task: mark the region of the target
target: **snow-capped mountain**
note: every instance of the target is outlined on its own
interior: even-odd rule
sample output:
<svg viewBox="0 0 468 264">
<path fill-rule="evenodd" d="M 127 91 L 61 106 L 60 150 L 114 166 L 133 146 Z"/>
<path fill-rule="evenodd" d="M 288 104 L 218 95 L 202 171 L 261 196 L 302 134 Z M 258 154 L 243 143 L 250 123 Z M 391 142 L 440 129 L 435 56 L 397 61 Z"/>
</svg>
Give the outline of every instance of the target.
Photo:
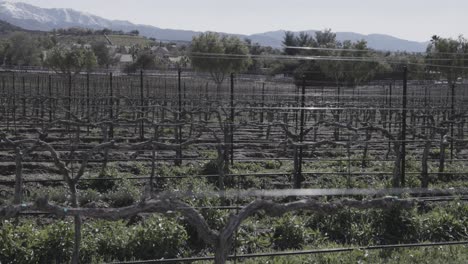
<svg viewBox="0 0 468 264">
<path fill-rule="evenodd" d="M 138 30 L 142 36 L 158 38 L 160 40 L 187 41 L 191 41 L 193 36 L 200 34 L 200 32 L 185 30 L 163 29 L 154 26 L 134 24 L 128 21 L 112 20 L 107 19 L 87 13 L 78 11 L 71 9 L 52 9 L 42 8 L 25 3 L 0 0 L 0 19 L 25 29 L 48 31 L 59 28 L 78 27 L 96 29 L 108 28 L 114 30 L 120 30 L 127 31 Z M 386 35 L 377 34 L 365 35 L 349 32 L 337 32 L 337 40 L 358 40 L 363 39 L 367 41 L 369 47 L 379 50 L 416 52 L 425 51 L 427 43 L 418 42 L 405 40 Z M 264 46 L 281 47 L 281 43 L 285 32 L 281 30 L 250 35 L 237 35 L 237 36 L 250 38 L 253 42 L 257 42 Z M 310 30 L 309 33 L 313 33 L 316 31 Z"/>
<path fill-rule="evenodd" d="M 35 30 L 41 30 L 48 31 L 57 28 L 64 28 L 77 26 L 96 29 L 105 27 L 110 28 L 114 26 L 135 26 L 129 22 L 123 21 L 112 21 L 90 14 L 84 12 L 80 12 L 72 9 L 49 9 L 37 7 L 26 3 L 6 1 L 0 1 L 0 19 L 1 19 L 26 29 Z"/>
</svg>

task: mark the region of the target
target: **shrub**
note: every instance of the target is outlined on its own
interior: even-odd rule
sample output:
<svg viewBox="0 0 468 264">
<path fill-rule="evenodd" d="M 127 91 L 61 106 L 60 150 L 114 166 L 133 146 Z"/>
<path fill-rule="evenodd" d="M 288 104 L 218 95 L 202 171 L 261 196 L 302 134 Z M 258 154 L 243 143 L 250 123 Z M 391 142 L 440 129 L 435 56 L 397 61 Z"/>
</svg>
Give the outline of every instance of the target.
<svg viewBox="0 0 468 264">
<path fill-rule="evenodd" d="M 34 190 L 31 194 L 31 198 L 34 200 L 38 198 L 48 197 L 49 200 L 54 202 L 58 204 L 64 204 L 68 201 L 68 197 L 67 190 L 64 188 L 44 187 L 45 188 L 41 188 Z"/>
<path fill-rule="evenodd" d="M 114 190 L 110 192 L 106 195 L 106 199 L 112 207 L 122 207 L 129 206 L 135 203 L 138 199 L 139 193 L 139 189 L 133 185 L 131 181 L 126 178 L 119 183 Z"/>
<path fill-rule="evenodd" d="M 73 233 L 72 229 L 73 225 L 69 222 L 61 221 L 48 225 L 41 229 L 39 229 L 30 221 L 15 226 L 10 222 L 6 221 L 2 223 L 0 234 L 0 263 L 66 263 L 71 260 L 73 245 Z"/>
<path fill-rule="evenodd" d="M 236 244 L 236 248 L 244 254 L 250 254 L 256 252 L 263 251 L 269 248 L 272 244 L 271 239 L 271 233 L 269 229 L 261 229 L 261 224 L 259 220 L 253 219 L 246 219 L 239 228 L 237 235 Z"/>
<path fill-rule="evenodd" d="M 276 170 L 281 168 L 282 164 L 280 161 L 276 160 L 268 160 L 270 161 L 266 161 L 264 165 L 265 169 L 272 169 Z"/>
<path fill-rule="evenodd" d="M 210 160 L 209 162 L 205 163 L 203 167 L 202 168 L 201 174 L 204 175 L 219 175 L 218 164 L 217 160 Z"/>
<path fill-rule="evenodd" d="M 421 240 L 428 241 L 440 241 L 463 240 L 468 239 L 468 229 L 467 225 L 468 219 L 468 205 L 456 204 L 454 205 L 448 205 L 445 209 L 437 208 L 423 217 L 421 221 Z"/>
<path fill-rule="evenodd" d="M 130 239 L 129 245 L 132 251 L 132 256 L 137 259 L 148 259 L 171 258 L 176 258 L 181 256 L 185 252 L 186 242 L 188 238 L 186 230 L 179 224 L 174 222 L 174 220 L 159 216 L 156 215 L 146 220 L 143 224 L 136 227 Z"/>
<path fill-rule="evenodd" d="M 34 226 L 30 223 L 26 224 L 17 226 L 8 221 L 0 222 L 0 263 L 29 263 L 33 262 L 34 255 L 34 251 L 27 242 L 33 242 L 36 240 L 31 240 L 30 237 L 34 232 Z"/>
<path fill-rule="evenodd" d="M 305 232 L 304 232 L 306 228 L 303 222 L 299 221 L 296 217 L 291 217 L 291 215 L 285 215 L 276 221 L 274 228 L 273 239 L 273 243 L 275 248 L 280 250 L 291 249 L 300 249 L 304 243 L 306 239 Z"/>
<path fill-rule="evenodd" d="M 218 161 L 216 160 L 212 160 L 202 166 L 201 175 L 219 175 L 219 170 Z M 226 188 L 235 186 L 235 177 L 231 176 L 225 176 L 224 179 L 224 185 Z M 219 177 L 207 177 L 208 181 L 212 184 L 216 186 L 220 185 L 219 184 Z"/>
<path fill-rule="evenodd" d="M 99 201 L 101 197 L 100 193 L 95 190 L 91 189 L 87 189 L 87 190 L 80 191 L 80 192 L 78 195 L 79 204 L 82 206 L 87 204 L 93 202 Z"/>
<path fill-rule="evenodd" d="M 47 225 L 41 230 L 37 234 L 37 247 L 35 253 L 39 263 L 66 263 L 70 261 L 73 253 L 73 232 L 73 223 L 65 221 L 59 221 L 52 224 Z"/>
<path fill-rule="evenodd" d="M 331 240 L 340 243 L 364 244 L 365 245 L 369 244 L 373 240 L 374 234 L 374 230 L 372 224 L 373 218 L 369 216 L 369 212 L 350 209 L 345 209 L 329 215 L 323 215 L 323 214 L 311 216 L 307 221 L 306 226 L 315 230 L 319 230 Z"/>
<path fill-rule="evenodd" d="M 375 213 L 373 225 L 374 232 L 377 234 L 377 243 L 382 244 L 386 244 L 407 243 L 416 242 L 419 232 L 419 227 L 416 216 L 416 211 L 412 209 L 412 210 L 403 209 L 395 205 L 393 208 L 386 210 L 380 210 Z"/>
<path fill-rule="evenodd" d="M 128 192 L 125 190 L 119 190 L 108 193 L 106 196 L 107 200 L 111 206 L 112 207 L 124 207 L 129 206 L 135 203 L 136 200 L 132 193 Z"/>
<path fill-rule="evenodd" d="M 117 173 L 115 169 L 111 168 L 107 168 L 104 172 L 105 173 L 99 174 L 96 178 L 91 181 L 90 182 L 88 187 L 92 189 L 96 190 L 102 193 L 108 192 L 109 191 L 115 188 L 117 185 L 115 180 L 106 180 L 104 179 L 113 178 L 117 178 L 118 173 Z"/>
<path fill-rule="evenodd" d="M 88 247 L 86 248 L 94 247 L 95 255 L 99 256 L 105 262 L 109 262 L 117 260 L 122 261 L 131 259 L 132 255 L 129 244 L 131 233 L 133 229 L 127 227 L 124 221 L 109 222 L 105 221 L 97 221 L 84 225 L 83 231 L 84 235 L 83 246 Z M 88 261 L 83 263 L 90 262 Z"/>
</svg>

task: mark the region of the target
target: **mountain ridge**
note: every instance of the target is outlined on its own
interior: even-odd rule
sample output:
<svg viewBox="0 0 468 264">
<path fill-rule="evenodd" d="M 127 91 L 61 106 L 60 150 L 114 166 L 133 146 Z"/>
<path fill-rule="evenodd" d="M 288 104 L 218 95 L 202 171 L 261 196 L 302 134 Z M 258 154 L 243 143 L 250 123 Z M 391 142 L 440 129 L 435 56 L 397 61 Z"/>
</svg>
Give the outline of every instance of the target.
<svg viewBox="0 0 468 264">
<path fill-rule="evenodd" d="M 54 29 L 74 27 L 80 27 L 94 29 L 99 29 L 108 28 L 112 30 L 120 30 L 127 31 L 138 30 L 143 36 L 156 38 L 165 41 L 191 41 L 193 37 L 202 33 L 198 31 L 179 29 L 169 29 L 161 28 L 149 25 L 135 24 L 126 20 L 111 20 L 85 12 L 83 12 L 68 8 L 43 8 L 20 2 L 0 1 L 0 19 L 19 27 L 30 30 L 50 31 Z M 384 34 L 371 34 L 367 35 L 351 32 L 336 32 L 338 41 L 348 40 L 355 41 L 363 39 L 367 41 L 369 47 L 378 50 L 393 51 L 424 52 L 427 46 L 428 42 L 421 42 L 406 40 Z M 258 42 L 260 45 L 280 48 L 285 30 L 278 30 L 248 35 L 238 34 L 230 34 L 250 39 L 254 42 Z M 305 32 L 314 34 L 317 30 L 305 30 Z"/>
</svg>

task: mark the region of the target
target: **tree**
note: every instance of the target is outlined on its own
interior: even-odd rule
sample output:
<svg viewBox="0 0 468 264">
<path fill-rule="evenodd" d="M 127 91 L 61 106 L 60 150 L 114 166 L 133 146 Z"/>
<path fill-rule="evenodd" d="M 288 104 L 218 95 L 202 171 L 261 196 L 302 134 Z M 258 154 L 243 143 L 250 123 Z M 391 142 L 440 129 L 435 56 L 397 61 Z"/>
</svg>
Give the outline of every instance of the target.
<svg viewBox="0 0 468 264">
<path fill-rule="evenodd" d="M 296 38 L 296 45 L 300 47 L 312 47 L 316 46 L 316 42 L 314 39 L 314 37 L 305 32 L 300 32 L 298 36 Z"/>
<path fill-rule="evenodd" d="M 266 47 L 262 46 L 257 42 L 253 43 L 251 39 L 248 38 L 244 39 L 244 40 L 248 46 L 249 50 L 249 54 L 252 55 L 252 62 L 248 68 L 248 72 L 255 73 L 261 73 L 263 69 L 267 67 L 271 63 L 271 59 L 266 58 L 256 57 L 254 56 L 261 56 L 270 55 L 274 53 L 275 51 L 270 47 Z"/>
<path fill-rule="evenodd" d="M 209 72 L 213 80 L 218 85 L 218 91 L 227 74 L 245 71 L 251 63 L 251 60 L 248 56 L 249 50 L 246 44 L 241 40 L 238 37 L 221 35 L 217 33 L 207 32 L 193 38 L 191 52 L 190 54 L 193 67 L 200 71 L 205 71 Z"/>
<path fill-rule="evenodd" d="M 107 43 L 101 42 L 92 45 L 92 49 L 94 53 L 97 58 L 97 62 L 99 66 L 103 67 L 108 68 L 118 62 L 118 58 L 115 58 L 111 53 L 109 49 L 106 44 Z"/>
<path fill-rule="evenodd" d="M 292 71 L 297 84 L 301 86 L 303 78 L 310 82 L 313 82 L 313 84 L 317 85 L 324 81 L 328 81 L 329 79 L 321 70 L 319 63 L 315 60 L 297 60 L 295 67 L 293 63 L 288 70 Z M 294 37 L 295 41 L 293 42 L 299 47 L 311 47 L 315 48 L 324 47 L 326 48 L 333 47 L 336 45 L 335 35 L 330 30 L 326 30 L 323 32 L 316 32 L 315 38 L 312 36 L 304 32 L 299 33 L 298 37 Z M 317 50 L 313 49 L 309 50 L 305 49 L 297 49 L 293 54 L 298 54 L 304 56 L 325 56 L 324 52 Z M 285 35 L 285 43 L 287 38 L 289 38 L 292 36 Z M 284 53 L 291 54 L 286 48 Z"/>
<path fill-rule="evenodd" d="M 2 42 L 0 45 L 1 60 L 1 64 L 4 66 L 6 65 L 7 61 L 7 57 L 10 47 L 10 43 L 8 42 Z"/>
<path fill-rule="evenodd" d="M 167 67 L 166 63 L 155 55 L 150 53 L 151 52 L 143 52 L 138 55 L 138 56 L 133 64 L 127 66 L 125 70 L 128 72 L 135 72 L 138 70 L 162 69 L 164 69 Z"/>
<path fill-rule="evenodd" d="M 405 66 L 408 70 L 408 79 L 414 79 L 427 80 L 434 79 L 435 76 L 428 71 L 425 65 L 426 55 L 421 54 L 417 53 L 399 52 L 394 52 L 382 55 L 386 60 L 394 62 L 388 65 L 388 69 L 386 74 L 382 76 L 382 73 L 377 73 L 377 77 L 384 80 L 383 76 L 388 78 L 400 79 Z"/>
<path fill-rule="evenodd" d="M 290 55 L 296 55 L 298 50 L 289 48 L 287 47 L 297 47 L 298 45 L 296 37 L 294 33 L 290 31 L 286 31 L 285 34 L 284 38 L 282 43 L 284 47 L 284 50 L 285 54 Z"/>
<path fill-rule="evenodd" d="M 468 57 L 468 43 L 466 39 L 461 36 L 456 40 L 449 38 L 442 38 L 438 36 L 433 36 L 429 45 L 428 44 L 426 61 L 431 71 L 438 73 L 447 79 L 448 84 L 451 85 L 455 83 L 457 79 L 462 76 L 465 72 L 463 68 Z"/>
<path fill-rule="evenodd" d="M 59 73 L 68 74 L 77 74 L 84 70 L 91 71 L 97 64 L 97 59 L 93 52 L 82 48 L 78 48 L 68 49 L 60 47 L 57 47 L 52 50 L 50 54 L 46 60 L 45 65 L 51 68 L 55 71 Z"/>
<path fill-rule="evenodd" d="M 331 31 L 331 29 L 326 29 L 322 31 L 317 31 L 315 34 L 315 39 L 318 47 L 327 47 L 330 45 L 334 46 L 336 42 L 336 34 Z"/>
<path fill-rule="evenodd" d="M 346 41 L 342 43 L 336 40 L 336 34 L 329 29 L 315 32 L 315 37 L 303 32 L 296 36 L 291 32 L 286 32 L 283 42 L 285 46 L 284 53 L 288 55 L 295 55 L 310 56 L 313 58 L 308 60 L 300 58 L 296 63 L 283 63 L 283 70 L 292 72 L 297 84 L 302 85 L 303 77 L 311 85 L 321 85 L 330 82 L 334 82 L 339 86 L 344 85 L 355 86 L 365 81 L 369 80 L 378 72 L 387 70 L 389 65 L 380 64 L 376 58 L 377 54 L 369 50 L 365 41 L 360 41 L 356 42 Z M 316 49 L 291 49 L 290 46 L 303 47 L 311 47 Z"/>
<path fill-rule="evenodd" d="M 40 64 L 40 54 L 39 45 L 38 41 L 27 34 L 22 32 L 17 32 L 12 35 L 8 41 L 9 45 L 7 50 L 5 50 L 6 64 L 12 65 L 25 66 L 31 66 Z"/>
<path fill-rule="evenodd" d="M 370 80 L 377 72 L 382 70 L 377 58 L 373 55 L 372 51 L 368 49 L 366 41 L 362 40 L 357 42 L 345 41 L 342 43 L 337 42 L 334 47 L 338 50 L 326 51 L 327 55 L 336 59 L 323 60 L 318 62 L 321 70 L 328 77 L 333 78 L 338 86 L 346 85 L 354 87 L 365 81 Z"/>
</svg>

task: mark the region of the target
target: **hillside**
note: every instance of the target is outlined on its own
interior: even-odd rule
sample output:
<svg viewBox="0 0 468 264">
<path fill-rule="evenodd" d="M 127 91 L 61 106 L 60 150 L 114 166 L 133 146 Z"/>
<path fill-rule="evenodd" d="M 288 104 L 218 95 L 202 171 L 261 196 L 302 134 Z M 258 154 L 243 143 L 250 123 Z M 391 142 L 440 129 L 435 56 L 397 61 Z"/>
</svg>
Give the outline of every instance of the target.
<svg viewBox="0 0 468 264">
<path fill-rule="evenodd" d="M 23 31 L 25 30 L 21 28 L 13 25 L 5 21 L 0 20 L 0 34 L 4 34 L 13 32 L 18 31 Z"/>
<path fill-rule="evenodd" d="M 108 43 L 108 41 L 104 35 L 57 35 L 56 38 L 59 44 L 70 45 L 77 43 L 82 43 L 89 44 L 103 42 Z M 148 46 L 152 41 L 144 37 L 139 36 L 121 35 L 108 35 L 109 40 L 111 41 L 113 45 L 120 46 L 134 46 L 138 45 L 143 46 Z"/>
<path fill-rule="evenodd" d="M 108 28 L 114 30 L 120 30 L 127 32 L 134 30 L 138 30 L 141 35 L 165 41 L 191 41 L 193 37 L 201 33 L 196 31 L 186 30 L 164 29 L 148 25 L 140 25 L 132 23 L 128 21 L 111 20 L 83 12 L 81 12 L 71 9 L 52 9 L 42 8 L 23 3 L 14 3 L 7 1 L 0 1 L 0 19 L 4 20 L 14 25 L 31 30 L 39 30 L 48 31 L 59 28 L 80 27 L 84 28 L 97 29 Z M 426 42 L 419 42 L 400 39 L 389 35 L 377 34 L 366 35 L 350 32 L 338 32 L 337 35 L 338 40 L 366 40 L 371 48 L 379 50 L 397 51 L 420 52 L 425 51 L 427 44 Z M 284 30 L 275 31 L 249 35 L 237 35 L 243 38 L 249 38 L 259 43 L 264 46 L 281 47 L 281 42 L 284 35 Z M 307 30 L 307 32 L 313 33 L 316 30 Z"/>
</svg>

